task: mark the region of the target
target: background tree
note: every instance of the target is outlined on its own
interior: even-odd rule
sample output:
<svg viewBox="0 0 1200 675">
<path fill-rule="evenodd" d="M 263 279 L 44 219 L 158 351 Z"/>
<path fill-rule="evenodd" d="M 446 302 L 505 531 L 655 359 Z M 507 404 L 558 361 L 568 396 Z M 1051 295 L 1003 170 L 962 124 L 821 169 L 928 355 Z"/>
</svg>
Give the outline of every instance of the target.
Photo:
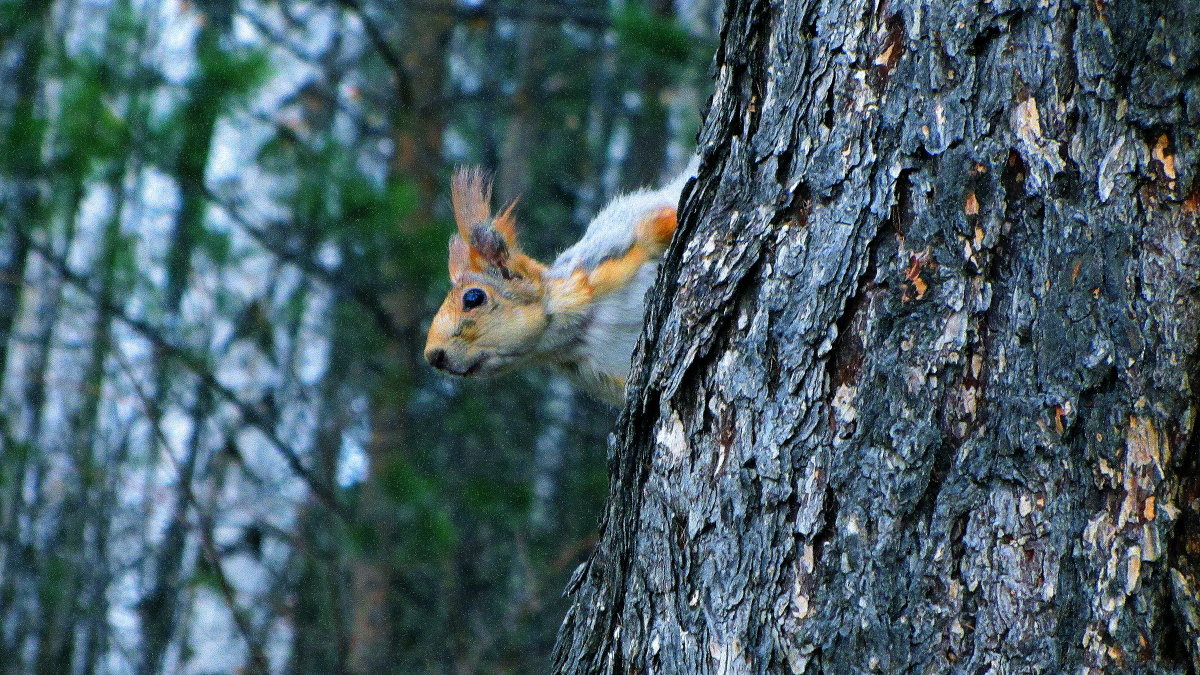
<svg viewBox="0 0 1200 675">
<path fill-rule="evenodd" d="M 630 400 L 619 424 L 601 543 L 573 584 L 573 604 L 559 637 L 555 664 L 561 672 L 1101 672 L 1194 672 L 1200 667 L 1197 390 L 1200 319 L 1200 49 L 1200 8 L 1139 3 L 744 1 L 728 3 L 716 60 L 717 86 L 701 136 L 703 167 L 691 190 L 652 305 Z"/>
<path fill-rule="evenodd" d="M 591 544 L 604 490 L 604 441 L 614 414 L 541 373 L 465 385 L 433 374 L 420 359 L 425 323 L 445 291 L 446 241 L 452 229 L 445 187 L 454 164 L 481 163 L 497 170 L 501 198 L 523 197 L 520 215 L 529 249 L 546 258 L 570 243 L 613 192 L 667 176 L 687 162 L 708 59 L 712 5 L 698 0 L 651 7 L 642 2 L 437 3 L 390 0 L 114 0 L 101 2 L 0 0 L 0 82 L 0 148 L 0 673 L 295 672 L 543 672 L 565 604 L 560 589 Z"/>
</svg>

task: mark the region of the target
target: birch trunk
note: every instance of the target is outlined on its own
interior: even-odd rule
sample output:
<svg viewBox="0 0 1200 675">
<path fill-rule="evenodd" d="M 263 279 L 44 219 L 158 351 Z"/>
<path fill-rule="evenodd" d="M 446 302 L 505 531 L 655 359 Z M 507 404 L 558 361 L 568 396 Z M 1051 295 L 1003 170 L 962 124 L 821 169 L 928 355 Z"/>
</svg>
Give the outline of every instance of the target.
<svg viewBox="0 0 1200 675">
<path fill-rule="evenodd" d="M 1200 489 L 1195 422 L 1200 292 L 1200 76 L 1200 6 L 1193 4 L 795 0 L 776 2 L 730 1 L 716 60 L 716 90 L 701 137 L 701 177 L 685 193 L 682 221 L 648 310 L 646 335 L 611 459 L 611 490 L 600 546 L 569 588 L 575 601 L 560 632 L 555 661 L 560 672 L 1195 672 L 1200 658 Z"/>
</svg>

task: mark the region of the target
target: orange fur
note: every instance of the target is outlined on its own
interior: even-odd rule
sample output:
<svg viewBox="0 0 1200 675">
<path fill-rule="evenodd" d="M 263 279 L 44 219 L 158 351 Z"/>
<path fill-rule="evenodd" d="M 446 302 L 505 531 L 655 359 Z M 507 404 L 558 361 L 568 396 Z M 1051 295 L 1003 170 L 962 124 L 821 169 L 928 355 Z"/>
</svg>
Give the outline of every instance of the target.
<svg viewBox="0 0 1200 675">
<path fill-rule="evenodd" d="M 546 266 L 532 257 L 526 255 L 518 250 L 514 249 L 509 261 L 509 267 L 518 277 L 539 283 L 546 268 Z"/>
<path fill-rule="evenodd" d="M 494 214 L 490 206 L 494 187 L 487 173 L 477 167 L 457 170 L 451 184 L 451 198 L 458 234 L 451 238 L 449 264 L 452 287 L 430 325 L 424 356 L 436 368 L 458 376 L 494 375 L 537 362 L 554 364 L 580 376 L 585 385 L 605 401 L 620 403 L 628 369 L 628 355 L 637 336 L 630 318 L 650 281 L 649 272 L 668 246 L 677 226 L 676 204 L 682 179 L 656 190 L 644 190 L 621 196 L 592 220 L 583 239 L 548 267 L 523 253 L 517 242 L 516 199 Z"/>
<path fill-rule="evenodd" d="M 660 255 L 667 248 L 677 226 L 677 211 L 673 208 L 662 208 L 653 213 L 638 224 L 637 234 L 638 240 L 648 247 L 652 256 Z"/>
<path fill-rule="evenodd" d="M 547 296 L 550 301 L 549 310 L 558 314 L 582 314 L 592 303 L 594 292 L 587 275 L 583 269 L 576 269 L 570 277 L 559 279 L 552 279 L 547 290 Z"/>
<path fill-rule="evenodd" d="M 595 296 L 601 296 L 627 286 L 632 279 L 649 260 L 661 254 L 667 247 L 677 225 L 676 208 L 662 208 L 652 213 L 636 225 L 637 240 L 623 256 L 607 259 L 590 272 L 587 281 Z"/>
<path fill-rule="evenodd" d="M 522 253 L 518 243 L 515 216 L 516 198 L 507 207 L 493 218 L 490 208 L 492 193 L 491 181 L 483 170 L 476 167 L 459 169 L 453 177 L 451 187 L 451 200 L 462 246 L 451 243 L 451 273 L 452 279 L 466 271 L 487 272 L 490 266 L 502 267 L 523 279 L 539 280 L 546 266 Z M 507 248 L 507 255 L 497 260 L 490 260 L 475 247 L 476 243 L 473 238 L 480 226 L 498 233 Z"/>
<path fill-rule="evenodd" d="M 623 256 L 606 260 L 591 271 L 588 277 L 588 282 L 595 296 L 600 296 L 625 287 L 647 261 L 651 255 L 643 243 L 637 242 Z"/>
<path fill-rule="evenodd" d="M 509 245 L 515 251 L 520 249 L 517 246 L 517 241 L 516 224 L 514 214 L 518 199 L 513 199 L 505 209 L 494 218 L 493 225 L 497 231 L 499 231 Z"/>
</svg>

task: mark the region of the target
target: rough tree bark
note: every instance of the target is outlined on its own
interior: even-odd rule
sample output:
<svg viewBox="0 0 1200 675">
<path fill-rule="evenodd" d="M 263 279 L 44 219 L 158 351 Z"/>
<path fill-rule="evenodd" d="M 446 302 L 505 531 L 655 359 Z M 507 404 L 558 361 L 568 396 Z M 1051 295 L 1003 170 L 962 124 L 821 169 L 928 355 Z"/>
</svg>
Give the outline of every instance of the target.
<svg viewBox="0 0 1200 675">
<path fill-rule="evenodd" d="M 1200 653 L 1200 437 L 1195 430 L 1200 314 L 1200 6 L 1195 3 L 872 0 L 732 0 L 716 60 L 716 90 L 701 137 L 702 174 L 685 193 L 681 225 L 648 310 L 646 335 L 611 457 L 611 492 L 598 549 L 572 582 L 573 601 L 554 658 L 560 672 L 1044 672 L 1115 671 L 1196 672 Z"/>
</svg>

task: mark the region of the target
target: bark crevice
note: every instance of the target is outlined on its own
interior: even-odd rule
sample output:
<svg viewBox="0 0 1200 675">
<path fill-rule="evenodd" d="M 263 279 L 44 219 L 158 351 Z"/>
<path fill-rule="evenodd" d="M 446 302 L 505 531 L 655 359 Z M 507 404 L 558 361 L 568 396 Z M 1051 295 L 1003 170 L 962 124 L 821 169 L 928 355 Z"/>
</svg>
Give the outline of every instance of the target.
<svg viewBox="0 0 1200 675">
<path fill-rule="evenodd" d="M 701 137 L 704 165 L 681 214 L 680 231 L 664 262 L 662 292 L 650 298 L 646 335 L 614 454 L 614 477 L 648 464 L 642 483 L 615 485 L 597 558 L 626 569 L 588 575 L 560 637 L 556 663 L 567 672 L 613 672 L 597 654 L 576 650 L 585 640 L 634 670 L 656 672 L 982 671 L 1187 670 L 1169 640 L 1200 635 L 1200 608 L 1192 612 L 1196 573 L 1178 566 L 1190 545 L 1194 483 L 1179 462 L 1196 449 L 1194 385 L 1198 310 L 1195 274 L 1200 251 L 1197 124 L 1179 96 L 1200 96 L 1181 62 L 1200 54 L 1200 40 L 1171 23 L 1192 15 L 1143 5 L 1106 18 L 1092 5 L 864 3 L 779 2 L 764 14 L 759 3 L 730 3 L 717 62 L 717 86 Z M 588 617 L 614 617 L 587 605 L 591 598 L 622 594 L 620 635 L 589 636 Z M 1128 69 L 1138 40 L 1158 61 Z M 1115 37 L 1109 19 L 1138 35 Z"/>
</svg>

